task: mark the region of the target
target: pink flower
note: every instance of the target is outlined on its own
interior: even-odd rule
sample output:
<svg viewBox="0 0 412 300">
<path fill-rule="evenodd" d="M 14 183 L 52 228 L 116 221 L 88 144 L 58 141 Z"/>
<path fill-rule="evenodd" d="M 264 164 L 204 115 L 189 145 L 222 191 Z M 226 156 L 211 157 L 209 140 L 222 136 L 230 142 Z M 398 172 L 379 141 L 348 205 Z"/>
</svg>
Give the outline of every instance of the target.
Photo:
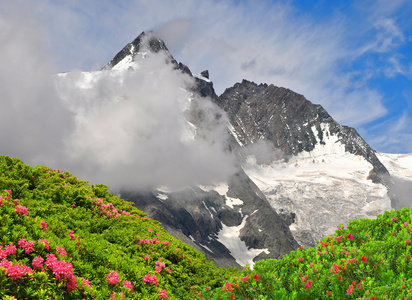
<svg viewBox="0 0 412 300">
<path fill-rule="evenodd" d="M 247 281 L 249 278 L 249 276 L 244 276 L 246 277 L 241 277 L 240 280 L 244 282 L 248 282 Z"/>
<path fill-rule="evenodd" d="M 6 256 L 15 255 L 16 255 L 16 253 L 17 249 L 15 245 L 9 244 L 10 245 L 6 246 L 5 251 Z"/>
<path fill-rule="evenodd" d="M 367 262 L 367 258 L 364 256 L 362 256 L 361 261 L 365 263 Z"/>
<path fill-rule="evenodd" d="M 46 259 L 45 263 L 48 268 L 52 270 L 54 269 L 54 265 L 58 262 L 58 260 L 54 254 L 46 254 Z"/>
<path fill-rule="evenodd" d="M 67 253 L 63 247 L 56 247 L 56 249 L 57 253 L 63 256 L 66 256 L 67 254 Z"/>
<path fill-rule="evenodd" d="M 407 245 L 409 243 L 411 243 L 411 241 L 407 239 L 406 240 Z"/>
<path fill-rule="evenodd" d="M 29 267 L 25 265 L 21 266 L 19 262 L 17 265 L 13 265 L 8 268 L 7 271 L 7 276 L 11 277 L 14 280 L 19 279 L 24 275 L 33 273 L 33 272 L 30 267 Z"/>
<path fill-rule="evenodd" d="M 167 299 L 168 295 L 167 297 L 167 293 L 166 290 L 163 290 L 159 291 L 159 298 Z"/>
<path fill-rule="evenodd" d="M 129 289 L 132 293 L 133 291 L 133 286 L 131 282 L 129 281 L 124 280 L 123 283 L 123 287 Z"/>
<path fill-rule="evenodd" d="M 75 240 L 74 232 L 72 229 L 68 235 L 71 240 Z"/>
<path fill-rule="evenodd" d="M 165 263 L 158 261 L 155 263 L 158 267 L 159 265 L 159 268 L 161 268 L 165 267 Z"/>
<path fill-rule="evenodd" d="M 73 275 L 73 268 L 72 264 L 65 261 L 55 261 L 52 266 L 52 270 L 57 280 L 69 280 Z"/>
<path fill-rule="evenodd" d="M 305 289 L 309 289 L 311 286 L 311 280 L 309 280 L 305 283 L 304 287 Z"/>
<path fill-rule="evenodd" d="M 47 239 L 40 239 L 37 241 L 43 244 L 44 244 L 45 247 L 48 252 L 50 250 L 49 243 Z"/>
<path fill-rule="evenodd" d="M 77 286 L 76 278 L 73 273 L 73 268 L 72 264 L 65 261 L 59 261 L 54 254 L 46 254 L 47 260 L 46 258 L 45 265 L 52 271 L 55 276 L 56 281 L 65 281 L 66 286 L 67 288 L 68 293 L 69 292 L 76 288 Z"/>
<path fill-rule="evenodd" d="M 352 294 L 354 286 L 353 288 L 353 284 L 352 284 L 348 287 L 347 292 L 347 294 Z"/>
<path fill-rule="evenodd" d="M 341 235 L 339 236 L 334 238 L 335 241 L 342 241 L 340 240 L 344 237 Z"/>
<path fill-rule="evenodd" d="M 304 258 L 303 260 L 300 256 L 298 259 L 299 263 L 300 262 L 304 261 Z"/>
<path fill-rule="evenodd" d="M 148 230 L 149 232 L 153 232 L 153 229 L 149 228 Z"/>
<path fill-rule="evenodd" d="M 115 271 L 111 270 L 107 276 L 107 280 L 109 285 L 113 285 L 117 284 L 119 280 L 118 273 Z"/>
<path fill-rule="evenodd" d="M 327 247 L 328 245 L 328 243 L 325 243 L 321 241 L 320 242 L 322 246 L 323 247 Z"/>
<path fill-rule="evenodd" d="M 28 215 L 28 211 L 26 207 L 19 205 L 15 208 L 15 212 L 18 214 L 21 214 Z"/>
<path fill-rule="evenodd" d="M 256 281 L 260 281 L 258 280 L 260 279 L 258 274 L 256 272 L 253 277 Z"/>
<path fill-rule="evenodd" d="M 143 257 L 144 260 L 149 260 L 150 258 L 150 257 L 146 255 L 146 256 Z"/>
<path fill-rule="evenodd" d="M 158 283 L 158 281 L 155 275 L 151 276 L 153 275 L 148 274 L 143 277 L 143 282 L 146 283 L 151 283 L 155 285 L 159 284 Z"/>
<path fill-rule="evenodd" d="M 406 220 L 404 223 L 404 227 L 408 226 L 408 222 Z"/>
<path fill-rule="evenodd" d="M 394 222 L 398 220 L 395 216 L 394 218 L 393 216 L 392 221 L 394 221 Z"/>
<path fill-rule="evenodd" d="M 76 277 L 72 274 L 72 276 L 67 279 L 67 283 L 66 284 L 68 293 L 69 292 L 73 290 L 78 286 L 76 281 Z"/>
<path fill-rule="evenodd" d="M 47 223 L 45 221 L 41 221 L 40 226 L 41 229 L 46 232 L 47 230 Z"/>
<path fill-rule="evenodd" d="M 353 236 L 350 232 L 347 237 L 349 240 L 353 240 L 354 237 Z"/>
<path fill-rule="evenodd" d="M 42 264 L 44 260 L 43 258 L 38 256 L 39 257 L 35 257 L 32 261 L 32 264 L 35 269 L 43 270 L 44 269 L 42 265 Z"/>
<path fill-rule="evenodd" d="M 26 254 L 30 254 L 34 249 L 34 242 L 32 241 L 25 241 L 25 239 L 23 238 L 17 242 L 19 247 L 24 249 Z"/>
<path fill-rule="evenodd" d="M 0 261 L 0 267 L 5 268 L 7 270 L 12 266 L 12 262 L 5 260 L 7 259 L 2 259 L 4 260 Z"/>
<path fill-rule="evenodd" d="M 354 258 L 353 259 L 349 259 L 348 261 L 349 262 L 347 263 L 354 264 L 354 262 L 358 259 Z"/>
<path fill-rule="evenodd" d="M 92 288 L 90 281 L 88 279 L 84 279 L 84 280 L 81 287 L 82 288 L 85 286 L 89 287 L 87 288 Z"/>
</svg>

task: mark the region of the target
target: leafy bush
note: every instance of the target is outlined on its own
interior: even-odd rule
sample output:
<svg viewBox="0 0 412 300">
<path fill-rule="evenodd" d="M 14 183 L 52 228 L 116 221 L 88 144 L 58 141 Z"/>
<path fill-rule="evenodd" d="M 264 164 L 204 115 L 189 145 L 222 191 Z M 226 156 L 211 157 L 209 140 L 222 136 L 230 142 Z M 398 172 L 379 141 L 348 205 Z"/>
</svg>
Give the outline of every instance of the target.
<svg viewBox="0 0 412 300">
<path fill-rule="evenodd" d="M 109 193 L 104 185 L 91 185 L 73 176 L 69 173 L 40 166 L 33 168 L 24 164 L 18 159 L 0 155 L 0 299 L 192 299 L 198 299 L 197 294 L 207 286 L 217 287 L 224 283 L 224 279 L 237 274 L 239 270 L 218 268 L 201 254 L 164 231 L 159 222 L 149 219 L 144 212 L 138 210 L 131 204 Z"/>
<path fill-rule="evenodd" d="M 412 222 L 411 208 L 387 212 L 373 220 L 363 219 L 350 222 L 347 229 L 340 225 L 334 236 L 321 239 L 316 247 L 306 249 L 302 247 L 284 256 L 282 260 L 264 260 L 256 263 L 253 270 L 246 266 L 244 270 L 218 268 L 201 254 L 164 231 L 158 222 L 147 218 L 146 214 L 118 197 L 109 193 L 104 185 L 91 185 L 73 176 L 69 173 L 40 166 L 33 168 L 24 164 L 18 159 L 0 155 L 0 299 L 229 299 L 407 299 L 412 296 L 412 264 L 411 260 Z"/>
<path fill-rule="evenodd" d="M 412 263 L 411 258 L 412 224 L 412 213 L 411 208 L 404 208 L 399 211 L 386 212 L 375 219 L 362 219 L 353 221 L 348 224 L 347 229 L 341 224 L 333 237 L 326 237 L 319 241 L 317 247 L 305 249 L 302 247 L 284 256 L 282 260 L 264 260 L 256 263 L 253 270 L 247 267 L 242 272 L 240 276 L 233 277 L 220 287 L 216 289 L 207 288 L 202 293 L 204 299 L 373 299 L 407 299 L 412 297 Z"/>
</svg>

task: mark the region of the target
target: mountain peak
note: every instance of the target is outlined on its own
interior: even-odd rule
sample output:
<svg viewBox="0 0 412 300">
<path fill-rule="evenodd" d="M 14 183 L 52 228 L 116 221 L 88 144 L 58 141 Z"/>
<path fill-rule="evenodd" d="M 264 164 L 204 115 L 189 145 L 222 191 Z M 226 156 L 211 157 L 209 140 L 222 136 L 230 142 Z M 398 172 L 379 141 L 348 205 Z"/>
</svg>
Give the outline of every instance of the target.
<svg viewBox="0 0 412 300">
<path fill-rule="evenodd" d="M 144 31 L 136 37 L 132 42 L 127 44 L 121 51 L 117 53 L 113 59 L 102 68 L 102 70 L 108 70 L 112 69 L 116 66 L 123 65 L 122 62 L 127 66 L 133 61 L 135 56 L 139 53 L 146 52 L 157 53 L 161 51 L 165 51 L 170 54 L 169 51 L 164 42 L 154 31 L 150 31 L 146 32 Z"/>
</svg>

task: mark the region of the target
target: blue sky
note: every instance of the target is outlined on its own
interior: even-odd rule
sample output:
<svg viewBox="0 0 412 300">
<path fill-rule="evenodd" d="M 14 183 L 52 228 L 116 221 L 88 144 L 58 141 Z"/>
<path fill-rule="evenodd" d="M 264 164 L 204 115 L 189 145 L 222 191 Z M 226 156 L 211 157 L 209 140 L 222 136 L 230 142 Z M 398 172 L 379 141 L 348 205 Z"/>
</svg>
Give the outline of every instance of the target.
<svg viewBox="0 0 412 300">
<path fill-rule="evenodd" d="M 355 127 L 364 139 L 377 151 L 393 153 L 412 153 L 412 4 L 409 0 L 305 1 L 266 1 L 262 0 L 246 1 L 178 0 L 90 1 L 19 0 L 15 1 L 0 0 L 3 18 L 21 23 L 21 30 L 31 29 L 38 40 L 42 41 L 44 54 L 37 56 L 49 64 L 54 72 L 62 72 L 74 70 L 99 70 L 124 46 L 144 30 L 156 30 L 177 60 L 185 64 L 196 74 L 208 68 L 218 94 L 243 79 L 285 87 L 304 95 L 308 100 L 321 105 L 341 124 Z M 27 40 L 21 39 L 21 47 L 28 47 Z"/>
</svg>

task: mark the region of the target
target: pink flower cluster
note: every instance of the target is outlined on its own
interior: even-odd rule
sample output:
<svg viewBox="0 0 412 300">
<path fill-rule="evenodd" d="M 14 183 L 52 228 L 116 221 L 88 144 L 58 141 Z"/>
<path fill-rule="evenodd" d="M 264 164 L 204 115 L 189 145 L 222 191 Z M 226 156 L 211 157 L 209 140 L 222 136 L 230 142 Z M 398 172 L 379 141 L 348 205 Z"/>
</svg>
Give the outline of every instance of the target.
<svg viewBox="0 0 412 300">
<path fill-rule="evenodd" d="M 47 230 L 47 223 L 45 221 L 41 221 L 40 226 L 41 229 L 46 232 Z"/>
<path fill-rule="evenodd" d="M 67 254 L 67 253 L 63 247 L 56 247 L 56 249 L 57 253 L 63 256 L 66 256 Z"/>
<path fill-rule="evenodd" d="M 28 215 L 28 211 L 26 207 L 19 205 L 15 208 L 15 212 L 18 214 L 21 214 Z"/>
<path fill-rule="evenodd" d="M 76 279 L 73 273 L 73 268 L 72 264 L 65 261 L 59 261 L 55 255 L 53 254 L 47 254 L 46 256 L 47 258 L 45 263 L 48 268 L 52 270 L 52 271 L 55 276 L 56 280 L 61 281 L 65 281 L 67 288 L 69 292 L 76 288 L 77 286 Z"/>
<path fill-rule="evenodd" d="M 3 200 L 4 200 L 7 202 L 4 204 L 8 205 L 10 204 L 11 198 L 11 190 L 6 190 L 4 191 L 8 193 L 8 195 L 7 196 L 3 198 L 4 197 L 0 196 L 0 206 L 4 205 L 3 204 Z"/>
<path fill-rule="evenodd" d="M 68 235 L 71 240 L 75 240 L 74 232 L 75 231 L 71 230 Z"/>
<path fill-rule="evenodd" d="M 38 256 L 39 257 L 35 257 L 32 261 L 32 266 L 36 269 L 42 270 L 43 272 L 44 268 L 42 264 L 44 260 L 43 258 Z"/>
<path fill-rule="evenodd" d="M 82 288 L 85 286 L 89 287 L 87 288 L 92 288 L 90 281 L 88 279 L 84 279 L 83 283 L 81 287 Z"/>
<path fill-rule="evenodd" d="M 118 273 L 115 271 L 111 270 L 107 276 L 107 280 L 109 285 L 114 285 L 118 283 L 119 279 Z"/>
<path fill-rule="evenodd" d="M 159 273 L 160 273 L 165 266 L 166 264 L 160 261 L 158 261 L 154 264 L 156 264 L 155 271 Z"/>
<path fill-rule="evenodd" d="M 32 241 L 27 241 L 23 238 L 18 241 L 18 245 L 19 247 L 24 249 L 26 254 L 30 254 L 34 249 L 34 242 Z"/>
<path fill-rule="evenodd" d="M 123 283 L 123 287 L 129 289 L 132 293 L 133 291 L 133 286 L 131 282 L 129 281 L 124 280 Z"/>
<path fill-rule="evenodd" d="M 130 216 L 131 214 L 129 212 L 122 210 L 119 211 L 124 215 Z"/>
<path fill-rule="evenodd" d="M 309 289 L 311 286 L 311 280 L 309 280 L 305 283 L 304 287 L 305 289 Z"/>
<path fill-rule="evenodd" d="M 4 250 L 0 245 L 0 260 L 6 259 L 8 255 L 16 255 L 16 250 L 17 250 L 15 245 L 9 244 Z"/>
<path fill-rule="evenodd" d="M 50 249 L 49 243 L 47 239 L 40 239 L 37 241 L 43 244 L 44 244 L 45 247 L 48 252 Z"/>
<path fill-rule="evenodd" d="M 95 203 L 100 209 L 100 215 L 104 214 L 110 218 L 118 218 L 120 215 L 117 210 L 112 203 L 104 204 L 102 200 L 99 198 L 92 198 L 92 205 L 94 200 L 97 202 Z"/>
<path fill-rule="evenodd" d="M 159 291 L 159 298 L 167 299 L 168 295 L 167 297 L 167 293 L 166 290 L 163 290 Z"/>
<path fill-rule="evenodd" d="M 143 282 L 145 283 L 149 283 L 153 284 L 157 286 L 158 282 L 158 281 L 155 275 L 152 275 L 148 274 L 143 277 Z"/>
<path fill-rule="evenodd" d="M 164 245 L 168 245 L 170 244 L 169 241 L 165 241 L 163 242 L 156 238 L 151 238 L 153 239 L 141 239 L 139 240 L 139 244 L 160 244 L 162 243 Z"/>
<path fill-rule="evenodd" d="M 19 263 L 15 265 L 11 262 L 5 259 L 0 262 L 0 268 L 4 268 L 7 272 L 7 276 L 11 277 L 14 280 L 19 279 L 25 275 L 28 274 L 32 274 L 33 272 L 31 268 L 26 265 L 22 265 Z"/>
</svg>

